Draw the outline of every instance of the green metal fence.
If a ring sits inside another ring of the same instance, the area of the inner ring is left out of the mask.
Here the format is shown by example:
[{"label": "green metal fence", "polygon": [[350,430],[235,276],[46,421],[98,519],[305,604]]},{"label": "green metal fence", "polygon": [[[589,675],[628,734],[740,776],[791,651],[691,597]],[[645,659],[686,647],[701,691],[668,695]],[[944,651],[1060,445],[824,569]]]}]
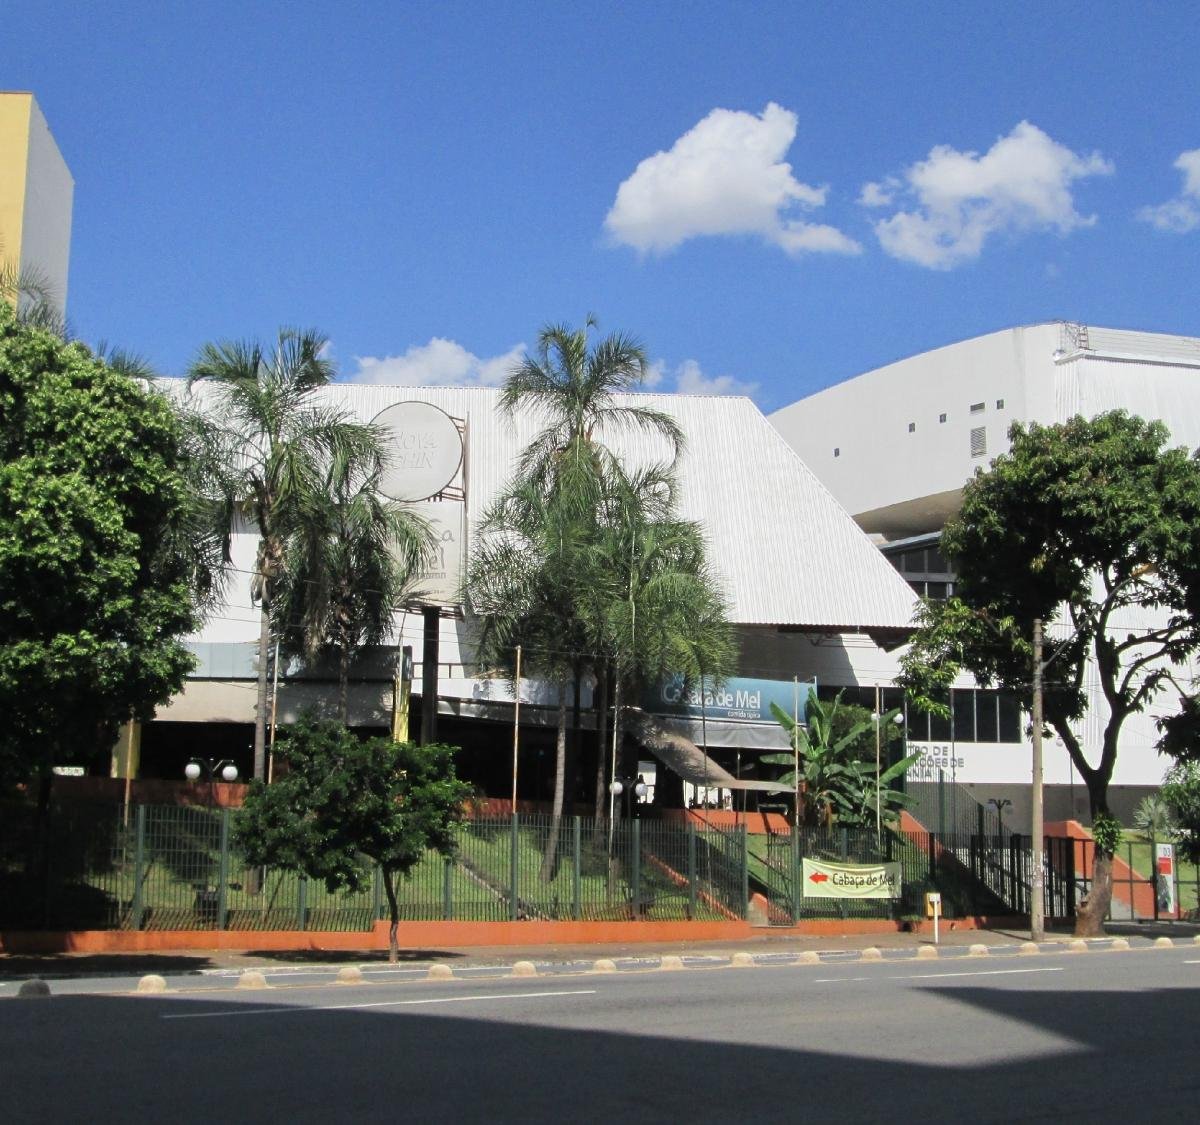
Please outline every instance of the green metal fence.
[{"label": "green metal fence", "polygon": [[[430,852],[396,888],[401,919],[474,921],[742,919],[754,895],[766,899],[768,923],[782,925],[809,918],[918,917],[925,890],[941,890],[946,915],[996,912],[1004,905],[989,887],[998,876],[978,861],[985,849],[976,837],[866,829],[793,829],[763,834],[646,817],[608,821],[564,816],[556,829],[549,815],[479,816],[460,824],[453,857]],[[250,868],[234,843],[238,810],[176,806],[65,804],[53,805],[38,842],[34,814],[26,805],[0,810],[0,925],[6,928],[91,929],[367,930],[388,911],[379,873],[358,893],[334,892],[293,872]],[[800,868],[805,857],[836,861],[901,863],[903,884],[900,900],[837,901],[804,895]],[[1018,893],[1029,881],[1021,837],[1005,840],[1013,869],[1004,876]],[[1060,866],[1048,855],[1048,898],[1074,901],[1073,883],[1056,894]]]}]

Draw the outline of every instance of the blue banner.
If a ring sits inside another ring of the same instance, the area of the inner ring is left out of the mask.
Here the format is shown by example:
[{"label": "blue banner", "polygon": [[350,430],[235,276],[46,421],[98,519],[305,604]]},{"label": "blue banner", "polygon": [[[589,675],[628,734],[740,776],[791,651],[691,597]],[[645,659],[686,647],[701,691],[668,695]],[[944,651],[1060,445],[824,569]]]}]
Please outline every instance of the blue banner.
[{"label": "blue banner", "polygon": [[[796,685],[794,681],[730,678],[718,686],[712,680],[705,679],[703,694],[699,682],[685,687],[682,677],[670,677],[644,696],[643,707],[648,713],[722,721],[776,722],[769,708],[774,702],[789,716],[793,714],[796,698]],[[816,682],[800,682],[799,687],[799,716],[803,723],[809,693],[816,693]]]}]

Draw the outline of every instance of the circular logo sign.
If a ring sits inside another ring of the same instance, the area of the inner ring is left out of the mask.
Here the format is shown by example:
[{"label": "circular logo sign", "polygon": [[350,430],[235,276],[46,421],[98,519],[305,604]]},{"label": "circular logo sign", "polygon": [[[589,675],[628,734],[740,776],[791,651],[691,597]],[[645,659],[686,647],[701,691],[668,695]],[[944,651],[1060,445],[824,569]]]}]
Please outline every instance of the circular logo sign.
[{"label": "circular logo sign", "polygon": [[395,500],[414,501],[427,499],[446,488],[457,474],[463,458],[462,437],[454,421],[440,408],[422,401],[405,401],[385,408],[371,422],[383,432],[384,446],[388,453],[388,462],[380,483],[381,492]]}]

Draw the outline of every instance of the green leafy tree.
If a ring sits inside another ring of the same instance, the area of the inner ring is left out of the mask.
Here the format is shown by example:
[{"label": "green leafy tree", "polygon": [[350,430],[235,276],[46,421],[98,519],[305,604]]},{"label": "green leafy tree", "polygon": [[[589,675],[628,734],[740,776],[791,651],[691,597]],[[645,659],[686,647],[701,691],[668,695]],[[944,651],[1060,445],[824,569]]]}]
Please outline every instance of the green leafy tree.
[{"label": "green leafy tree", "polygon": [[523,481],[497,499],[483,519],[467,582],[469,603],[479,623],[478,658],[483,665],[504,670],[516,689],[515,649],[521,645],[527,674],[536,674],[557,686],[555,777],[550,830],[543,853],[541,878],[553,879],[565,791],[568,691],[587,645],[577,608],[587,582],[585,570],[586,521],[568,510],[557,493],[548,493],[530,481]]},{"label": "green leafy tree", "polygon": [[383,457],[379,435],[372,427],[355,422],[329,403],[325,392],[336,372],[326,353],[327,340],[317,332],[282,329],[272,347],[240,342],[206,343],[189,370],[189,388],[202,384],[211,390],[197,413],[207,419],[215,473],[209,491],[239,506],[260,534],[251,594],[261,606],[254,748],[254,777],[265,778],[266,723],[269,667],[273,633],[278,626],[273,603],[285,572],[287,542],[325,497],[331,465],[351,465],[367,477],[377,471]]},{"label": "green leafy tree", "polygon": [[0,740],[0,765],[8,782],[40,778],[45,797],[54,764],[93,763],[110,749],[117,725],[132,716],[146,720],[180,688],[193,661],[181,639],[196,628],[188,563],[170,546],[188,500],[181,468],[181,437],[176,417],[161,398],[102,362],[81,344],[68,344],[50,332],[19,323],[9,303],[0,300],[0,611],[0,705],[6,718]]},{"label": "green leafy tree", "polygon": [[[900,709],[893,710],[878,718],[855,705],[843,705],[840,695],[826,703],[813,694],[808,697],[804,723],[797,726],[794,718],[774,703],[770,711],[797,748],[800,769],[798,778],[801,791],[801,821],[829,829],[835,822],[848,826],[865,826],[875,823],[876,801],[884,823],[895,821],[901,810],[911,804],[911,799],[891,786],[919,759],[913,754],[882,769],[876,781],[873,757],[869,763],[860,756],[863,743],[869,739],[873,749],[877,722],[881,732],[890,728]],[[794,792],[797,785],[794,753],[781,753],[762,756],[763,764],[791,767],[778,780]],[[852,709],[849,723],[843,711]],[[865,717],[854,718],[857,712],[863,712]]]},{"label": "green leafy tree", "polygon": [[[943,694],[962,668],[986,686],[995,683],[1031,708],[1031,636],[1034,619],[1065,622],[1067,637],[1049,641],[1044,696],[1045,721],[1061,740],[1088,789],[1096,850],[1092,888],[1076,919],[1078,935],[1100,934],[1112,893],[1112,849],[1119,838],[1107,801],[1125,719],[1145,709],[1172,681],[1172,671],[1200,648],[1200,465],[1186,450],[1167,447],[1167,427],[1119,411],[1051,426],[1015,424],[1010,431],[1011,449],[965,486],[961,509],[942,534],[942,547],[957,571],[956,598],[922,605],[917,632],[903,662],[905,687],[931,710],[946,713]],[[1089,679],[1098,683],[1103,700],[1096,724],[1101,733],[1097,756],[1085,752],[1081,733],[1089,708]]]},{"label": "green leafy tree", "polygon": [[390,501],[380,492],[378,469],[366,472],[356,460],[339,459],[329,464],[323,488],[306,493],[285,546],[285,567],[281,582],[279,619],[284,651],[301,655],[310,662],[329,652],[338,665],[338,715],[347,722],[349,669],[354,654],[360,647],[384,644],[394,631],[396,614],[434,544],[428,522],[406,506]]},{"label": "green leafy tree", "polygon": [[1174,813],[1175,835],[1183,852],[1193,864],[1200,864],[1200,763],[1193,761],[1181,761],[1170,769],[1159,794]]},{"label": "green leafy tree", "polygon": [[389,961],[397,961],[399,912],[396,879],[407,875],[431,849],[450,857],[455,852],[455,831],[471,788],[455,776],[453,758],[456,748],[437,744],[420,747],[383,738],[361,739],[341,724],[306,716],[285,734],[277,751],[286,767],[270,787],[256,779],[250,786],[236,829],[236,839],[250,864],[293,870],[324,881],[330,891],[341,888],[357,891],[370,883],[373,865],[380,870],[390,914]]}]

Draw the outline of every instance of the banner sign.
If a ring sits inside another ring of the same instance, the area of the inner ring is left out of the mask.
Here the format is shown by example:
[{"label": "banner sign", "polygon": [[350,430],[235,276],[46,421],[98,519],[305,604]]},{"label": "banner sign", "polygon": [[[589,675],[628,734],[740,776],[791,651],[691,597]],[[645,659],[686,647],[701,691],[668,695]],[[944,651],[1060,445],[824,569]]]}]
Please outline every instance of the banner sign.
[{"label": "banner sign", "polygon": [[[788,715],[792,716],[796,701],[796,685],[794,681],[729,678],[720,687],[710,680],[685,687],[682,677],[668,677],[643,698],[643,707],[648,713],[720,721],[733,720],[775,723],[769,707],[774,702]],[[799,687],[799,715],[803,724],[809,694],[816,691],[816,683],[800,682]]]},{"label": "banner sign", "polygon": [[1175,916],[1177,912],[1175,892],[1174,849],[1172,844],[1157,843],[1156,848],[1155,866],[1156,884],[1156,903],[1158,913]]},{"label": "banner sign", "polygon": [[804,858],[802,862],[803,895],[808,898],[847,899],[896,899],[901,896],[902,884],[901,863],[864,864],[830,863]]}]

